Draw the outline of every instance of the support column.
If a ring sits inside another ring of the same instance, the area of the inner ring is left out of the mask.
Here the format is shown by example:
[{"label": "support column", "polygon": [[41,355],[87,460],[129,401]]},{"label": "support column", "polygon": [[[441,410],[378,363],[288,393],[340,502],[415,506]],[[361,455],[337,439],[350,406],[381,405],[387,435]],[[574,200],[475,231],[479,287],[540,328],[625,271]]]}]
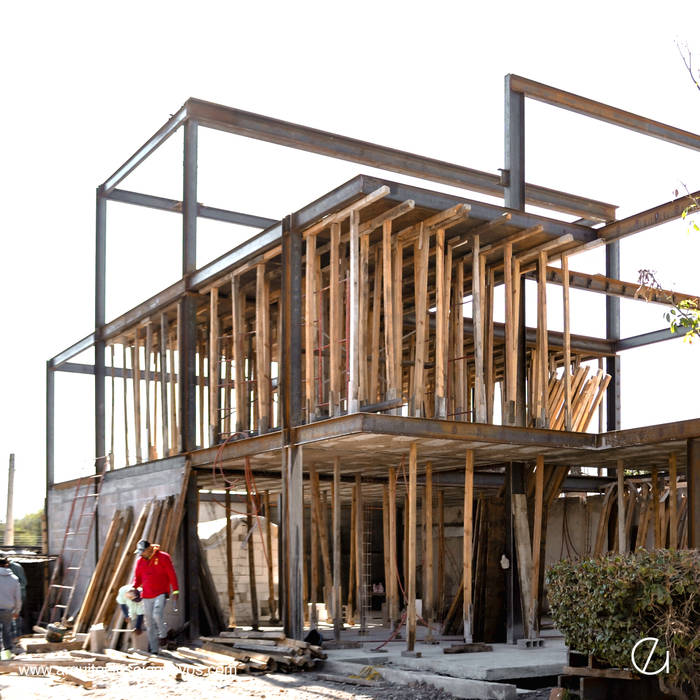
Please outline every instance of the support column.
[{"label": "support column", "polygon": [[700,548],[700,438],[694,438],[687,441],[687,477],[688,511],[687,519],[688,529],[688,549]]},{"label": "support column", "polygon": [[505,80],[505,167],[506,183],[504,195],[505,206],[513,209],[524,210],[525,206],[525,139],[524,116],[524,94],[511,90],[511,75],[506,75]]},{"label": "support column", "polygon": [[669,457],[669,549],[678,549],[678,534],[677,511],[677,459],[675,451]]},{"label": "support column", "polygon": [[414,652],[416,635],[416,510],[417,500],[416,496],[417,488],[417,443],[413,442],[410,446],[409,461],[408,506],[408,520],[407,595],[408,599],[407,604],[408,608],[407,615],[407,651]]},{"label": "support column", "polygon": [[[431,625],[434,618],[433,609],[434,605],[433,566],[433,500],[432,477],[432,463],[426,464],[425,491],[425,498],[424,502],[425,514],[424,518],[425,524],[424,571],[425,589],[423,592],[423,617],[427,624]],[[426,640],[433,640],[432,630],[429,625],[427,632]]]},{"label": "support column", "polygon": [[341,565],[341,533],[340,458],[334,456],[333,483],[333,594],[333,611],[334,637],[336,641],[340,641],[340,634],[343,627],[342,602]]},{"label": "support column", "polygon": [[524,483],[523,474],[524,468],[522,463],[509,463],[506,467],[505,496],[506,534],[505,555],[507,559],[506,580],[506,639],[508,644],[514,644],[518,639],[523,637],[523,618],[519,582],[517,574],[517,560],[513,522],[513,495],[524,493]]},{"label": "support column", "polygon": [[303,636],[303,587],[304,565],[302,553],[303,539],[303,483],[302,476],[303,466],[302,447],[288,445],[283,450],[284,458],[282,488],[286,497],[284,507],[284,516],[282,521],[283,539],[282,545],[285,549],[285,567],[284,576],[285,596],[283,612],[283,623],[286,636],[301,640]]},{"label": "support column", "polygon": [[472,548],[473,526],[473,504],[474,450],[468,449],[466,453],[464,493],[464,502],[463,521],[464,525],[463,538],[463,579],[464,583],[463,596],[463,622],[464,626],[463,635],[465,643],[473,643],[472,592]]},{"label": "support column", "polygon": [[387,583],[387,593],[389,604],[389,618],[391,623],[394,628],[398,625],[399,621],[398,571],[397,561],[396,522],[396,469],[393,467],[389,467],[389,511],[388,515],[389,541],[390,575],[390,579]]},{"label": "support column", "polygon": [[627,553],[627,544],[625,534],[626,515],[625,511],[624,490],[624,461],[618,458],[617,463],[617,480],[618,532],[618,550],[621,555]]},{"label": "support column", "polygon": [[190,624],[188,630],[188,638],[193,639],[199,638],[199,605],[200,591],[199,576],[201,551],[199,542],[198,531],[199,497],[196,471],[191,470],[187,487],[185,509],[185,526],[184,530],[186,563],[185,570],[185,615]]},{"label": "support column", "polygon": [[105,344],[102,338],[102,327],[105,323],[106,283],[106,201],[98,190],[96,204],[95,290],[95,392],[94,403],[96,472],[102,471],[105,466],[105,375]]},{"label": "support column", "polygon": [[[349,267],[349,327],[348,360],[349,372],[347,413],[354,413],[359,411],[359,392],[360,366],[359,347],[360,319],[359,308],[360,304],[359,291],[360,264],[359,259],[359,211],[353,210],[350,214]],[[367,322],[364,317],[362,323]],[[366,362],[366,357],[362,360]]]},{"label": "support column", "polygon": [[[607,430],[619,430],[621,426],[620,405],[621,394],[620,375],[620,357],[616,354],[615,356],[606,358],[606,371],[611,377],[606,394]],[[618,340],[620,336],[620,297],[606,295],[606,339],[611,340]],[[606,246],[606,277],[616,279],[620,278],[620,242],[616,241]]]},{"label": "support column", "polygon": [[360,634],[367,634],[367,629],[366,622],[367,592],[365,584],[365,566],[364,545],[365,541],[364,532],[364,519],[363,500],[361,476],[359,474],[355,476],[356,494],[356,516],[355,539],[355,561],[356,583],[356,595],[357,607],[359,614]]},{"label": "support column", "polygon": [[47,494],[50,487],[54,484],[55,476],[55,458],[54,454],[55,444],[55,373],[47,360],[46,369],[46,482]]}]

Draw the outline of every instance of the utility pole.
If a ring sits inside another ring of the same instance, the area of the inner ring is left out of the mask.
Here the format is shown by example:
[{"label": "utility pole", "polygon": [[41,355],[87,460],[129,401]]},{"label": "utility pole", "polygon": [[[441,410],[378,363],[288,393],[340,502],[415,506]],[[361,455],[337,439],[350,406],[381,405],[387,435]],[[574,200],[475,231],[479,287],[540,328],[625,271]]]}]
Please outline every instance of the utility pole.
[{"label": "utility pole", "polygon": [[14,527],[13,504],[13,492],[15,465],[15,456],[12,452],[9,457],[8,484],[6,518],[6,523],[4,537],[4,545],[14,546]]}]

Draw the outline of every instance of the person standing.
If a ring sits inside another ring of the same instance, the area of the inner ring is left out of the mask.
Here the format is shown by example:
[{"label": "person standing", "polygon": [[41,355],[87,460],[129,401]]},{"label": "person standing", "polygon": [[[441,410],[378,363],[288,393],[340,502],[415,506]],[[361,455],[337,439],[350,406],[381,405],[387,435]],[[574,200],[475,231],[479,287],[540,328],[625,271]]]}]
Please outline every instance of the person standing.
[{"label": "person standing", "polygon": [[165,601],[172,593],[173,601],[177,600],[179,594],[177,578],[170,555],[162,551],[159,545],[153,544],[146,540],[140,540],[137,545],[135,553],[139,555],[135,570],[132,588],[142,588],[142,596],[144,607],[144,613],[148,634],[150,653],[157,653],[166,641],[167,628],[164,618]]},{"label": "person standing", "polygon": [[0,626],[2,629],[2,637],[3,649],[10,652],[12,648],[12,621],[18,617],[22,606],[21,587],[18,578],[14,575],[9,567],[9,561],[7,557],[0,557]]},{"label": "person standing", "polygon": [[11,559],[9,561],[9,568],[18,579],[20,584],[21,592],[22,607],[18,617],[13,620],[13,640],[23,634],[23,621],[24,607],[26,600],[27,579],[24,569],[20,563]]}]

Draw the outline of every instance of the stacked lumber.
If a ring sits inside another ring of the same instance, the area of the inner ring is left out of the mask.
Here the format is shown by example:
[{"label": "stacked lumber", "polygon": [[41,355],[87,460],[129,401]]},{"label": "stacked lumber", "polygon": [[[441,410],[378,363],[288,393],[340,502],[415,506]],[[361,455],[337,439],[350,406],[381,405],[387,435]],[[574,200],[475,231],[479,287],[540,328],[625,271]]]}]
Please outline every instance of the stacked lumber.
[{"label": "stacked lumber", "polygon": [[316,646],[303,641],[286,638],[283,632],[252,631],[248,632],[226,631],[215,637],[201,637],[204,650],[209,653],[223,654],[246,664],[249,671],[270,672],[277,670],[287,672],[294,672],[313,669],[317,660],[328,657],[320,646]]},{"label": "stacked lumber", "polygon": [[[568,374],[571,388],[571,430],[575,432],[585,432],[588,428],[594,415],[604,396],[611,377],[600,369],[590,378],[586,381],[590,367],[581,364],[572,374]],[[560,378],[554,375],[549,379],[548,394],[548,412],[550,428],[557,430],[564,430],[566,426],[565,371],[566,367]]]}]

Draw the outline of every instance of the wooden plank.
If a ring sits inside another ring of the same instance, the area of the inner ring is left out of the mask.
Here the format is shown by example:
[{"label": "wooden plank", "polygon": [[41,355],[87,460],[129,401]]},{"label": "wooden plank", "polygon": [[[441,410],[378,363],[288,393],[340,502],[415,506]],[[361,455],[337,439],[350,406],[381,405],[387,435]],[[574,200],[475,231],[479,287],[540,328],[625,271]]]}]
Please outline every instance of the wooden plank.
[{"label": "wooden plank", "polygon": [[[127,397],[128,383],[127,374],[124,370],[122,387],[123,395],[123,406],[124,428],[125,463],[126,467],[130,465],[129,441],[129,427],[128,404],[128,395]],[[127,346],[126,341],[122,345],[122,366],[126,371],[127,365]]]},{"label": "wooden plank", "polygon": [[531,625],[530,602],[533,600],[531,586],[532,558],[532,551],[530,543],[530,534],[528,520],[526,495],[522,493],[513,493],[512,498],[512,504],[514,523],[514,531],[518,564],[518,572],[521,589],[521,596],[523,603],[523,608],[526,612],[523,622],[526,636],[530,636]]},{"label": "wooden plank", "polygon": [[232,375],[232,354],[231,343],[225,335],[222,339],[222,346],[223,365],[224,371],[221,383],[224,395],[223,410],[223,433],[228,438],[231,433],[231,397]]},{"label": "wooden plank", "polygon": [[340,260],[339,256],[340,238],[340,224],[335,223],[331,225],[329,282],[330,292],[330,336],[329,340],[330,368],[330,383],[329,416],[339,415],[340,411],[341,389],[341,365],[342,311],[341,301],[342,295],[340,276]]},{"label": "wooden plank", "polygon": [[355,585],[356,575],[355,571],[356,557],[355,551],[356,543],[356,539],[355,532],[357,524],[357,485],[353,484],[352,490],[351,511],[350,548],[349,560],[350,559],[348,578],[347,618],[347,624],[354,627],[355,621]]},{"label": "wooden plank", "polygon": [[456,377],[455,388],[456,397],[455,404],[455,420],[466,421],[468,417],[467,412],[467,380],[468,368],[464,350],[464,264],[462,260],[457,260],[456,267],[454,298],[454,311],[455,319],[453,323],[454,327],[455,345],[453,353]]},{"label": "wooden plank", "polygon": [[247,479],[246,488],[247,501],[246,512],[247,542],[249,583],[249,589],[251,604],[251,616],[253,629],[257,629],[259,625],[259,613],[258,606],[254,543],[252,533],[253,527],[254,497],[251,491],[250,485]]},{"label": "wooden plank", "polygon": [[[398,399],[403,396],[403,369],[402,365],[403,357],[403,263],[403,245],[395,240],[393,251],[393,276],[392,280],[393,288],[393,318],[392,323],[394,335],[394,373],[396,384],[396,396],[387,397]],[[400,409],[395,409],[395,414],[400,415]]]},{"label": "wooden plank", "polygon": [[356,413],[359,409],[360,355],[360,265],[359,215],[357,210],[353,210],[350,214],[349,261],[349,305],[348,309],[349,323],[349,336],[346,348],[346,355],[348,367],[348,386],[347,409],[348,413]]},{"label": "wooden plank", "polygon": [[218,444],[219,428],[219,362],[220,358],[219,345],[219,335],[218,288],[213,286],[210,292],[209,328],[209,410],[208,433],[210,446]]},{"label": "wooden plank", "polygon": [[370,321],[369,316],[370,301],[369,272],[369,235],[362,235],[360,239],[359,271],[358,338],[358,384],[357,388],[358,406],[368,401],[369,391],[369,379],[368,362]]},{"label": "wooden plank", "polygon": [[494,344],[494,305],[495,271],[493,267],[489,268],[487,273],[485,267],[485,256],[481,255],[482,272],[481,277],[482,284],[488,279],[483,297],[485,305],[484,331],[485,335],[485,362],[486,366],[485,377],[487,408],[487,422],[493,423],[493,416],[495,396]]},{"label": "wooden plank", "polygon": [[388,489],[389,508],[388,515],[389,551],[390,567],[390,574],[387,583],[387,592],[389,608],[389,618],[393,626],[398,625],[399,617],[398,580],[397,557],[396,528],[397,528],[396,515],[396,469],[389,466]]},{"label": "wooden plank", "polygon": [[549,424],[547,410],[548,396],[547,392],[548,382],[548,359],[547,306],[546,279],[547,255],[543,250],[539,254],[538,277],[538,310],[539,314],[538,325],[540,340],[538,347],[539,372],[541,397],[540,402],[540,414],[538,418],[538,427],[546,428]]},{"label": "wooden plank", "polygon": [[391,573],[389,535],[389,493],[388,484],[382,484],[382,549],[384,570],[385,607],[385,614],[384,623],[390,625],[389,608],[389,589]]},{"label": "wooden plank", "polygon": [[563,321],[564,335],[564,394],[565,398],[564,411],[564,420],[565,430],[572,431],[572,405],[571,378],[570,371],[571,363],[570,320],[569,270],[568,265],[568,256],[563,253],[562,258]]},{"label": "wooden plank", "polygon": [[316,379],[315,368],[316,336],[317,338],[316,296],[317,292],[315,284],[316,278],[315,272],[316,254],[316,235],[311,235],[306,238],[305,294],[305,314],[304,318],[305,342],[305,376],[306,410],[309,422],[315,418],[316,410],[316,400],[315,383]]},{"label": "wooden plank", "polygon": [[141,409],[140,389],[141,387],[139,332],[139,328],[135,328],[135,333],[134,344],[131,349],[132,359],[133,376],[132,380],[133,386],[134,422],[135,450],[136,463],[142,463]]},{"label": "wooden plank", "polygon": [[670,549],[678,549],[678,531],[677,508],[677,457],[674,451],[669,456],[669,501],[670,521],[669,544]]},{"label": "wooden plank", "polygon": [[245,296],[241,289],[239,276],[231,275],[231,302],[233,346],[234,382],[236,421],[236,432],[245,432],[249,427],[248,404],[246,398],[245,355],[246,336],[245,315]]},{"label": "wooden plank", "polygon": [[[432,476],[432,465],[429,461],[426,465],[425,476],[425,543],[424,552],[425,588],[423,598],[423,617],[429,625],[434,621],[434,561],[433,538],[433,499]],[[431,631],[429,626],[428,631],[428,635],[432,637]]]},{"label": "wooden plank", "polygon": [[[171,454],[171,450],[169,442],[170,435],[169,424],[167,356],[169,329],[166,316],[163,312],[160,317],[160,354],[161,376],[161,393],[162,415],[162,433],[163,457],[167,456]],[[174,368],[170,367],[170,373],[174,373]]]},{"label": "wooden plank", "polygon": [[177,344],[177,339],[178,327],[176,322],[172,335],[172,338],[168,337],[169,347],[169,358],[171,370],[169,386],[170,390],[170,400],[169,404],[170,410],[170,416],[169,420],[171,453],[174,454],[178,452],[178,433],[177,410],[177,373],[175,369],[175,348]]},{"label": "wooden plank", "polygon": [[356,593],[357,607],[359,612],[360,634],[365,633],[367,622],[366,618],[367,598],[367,593],[365,583],[365,556],[364,547],[365,543],[364,530],[364,522],[363,497],[361,475],[356,473],[355,479],[356,491],[356,516],[355,539],[355,549]]},{"label": "wooden plank", "polygon": [[445,544],[444,494],[442,489],[438,489],[437,495],[438,501],[438,561],[437,584],[437,615],[442,616],[444,610],[445,598],[445,557],[446,553]]},{"label": "wooden plank", "polygon": [[653,547],[657,549],[662,547],[661,538],[661,531],[659,515],[660,515],[659,502],[658,467],[654,466],[652,468],[651,483],[652,515],[654,528],[654,534]]},{"label": "wooden plank", "polygon": [[438,228],[436,232],[435,268],[436,282],[436,326],[435,349],[435,418],[446,418],[446,376],[447,369],[446,365],[447,319],[445,307],[449,308],[449,286],[446,290],[445,269],[445,228]]},{"label": "wooden plank", "polygon": [[333,462],[333,581],[333,609],[334,637],[336,641],[340,641],[340,634],[343,627],[342,604],[341,563],[341,507],[340,478],[341,466],[339,457],[335,456]]},{"label": "wooden plank", "polygon": [[398,380],[395,373],[396,367],[395,356],[396,358],[394,319],[392,282],[393,278],[392,267],[392,243],[391,239],[392,227],[391,220],[383,223],[382,232],[382,267],[385,341],[385,365],[387,388],[387,400],[396,399],[398,395]]},{"label": "wooden plank", "polygon": [[270,360],[270,321],[269,284],[266,274],[266,263],[261,263],[256,266],[256,380],[259,432],[263,433],[268,431],[271,426],[270,419],[271,397]]},{"label": "wooden plank", "polygon": [[415,648],[416,630],[416,517],[417,493],[417,442],[412,442],[409,449],[408,509],[408,546],[407,569],[407,650],[412,652]]},{"label": "wooden plank", "polygon": [[627,539],[625,533],[625,527],[626,519],[625,515],[624,478],[624,460],[618,458],[617,463],[617,503],[618,509],[617,516],[618,550],[620,554],[627,554]]},{"label": "wooden plank", "polygon": [[414,260],[416,268],[416,275],[415,310],[416,320],[415,349],[413,371],[413,394],[410,408],[412,417],[420,417],[424,416],[423,407],[425,395],[426,329],[428,282],[428,267],[430,247],[430,232],[421,226],[418,239],[414,246]]},{"label": "wooden plank", "polygon": [[515,404],[517,392],[516,378],[517,374],[517,354],[515,350],[517,334],[517,329],[514,325],[513,304],[513,266],[512,243],[506,243],[503,249],[504,280],[505,290],[505,372],[506,406],[504,417],[504,425],[515,425]]},{"label": "wooden plank", "polygon": [[233,544],[232,533],[230,488],[228,485],[225,490],[225,505],[226,527],[226,560],[227,590],[229,614],[228,619],[228,627],[236,627],[235,602],[233,560]]},{"label": "wooden plank", "polygon": [[483,320],[483,302],[482,295],[480,255],[479,251],[480,243],[479,236],[473,236],[472,268],[472,312],[474,335],[475,381],[474,385],[475,393],[475,421],[479,423],[485,423],[487,419],[486,404],[486,396],[484,378],[484,343]]},{"label": "wooden plank", "polygon": [[474,452],[471,448],[466,450],[464,494],[463,527],[463,613],[463,636],[465,644],[473,642],[473,617],[472,594],[473,528],[474,470]]},{"label": "wooden plank", "polygon": [[153,439],[151,422],[150,405],[151,364],[152,338],[152,325],[150,321],[146,324],[146,337],[144,350],[145,400],[145,408],[146,450],[148,460],[154,459],[153,454]]},{"label": "wooden plank", "polygon": [[331,610],[332,602],[332,570],[329,549],[328,536],[325,519],[322,514],[319,482],[317,470],[311,465],[310,471],[312,494],[312,505],[315,512],[316,525],[321,545],[321,553],[324,571],[324,599],[329,611]]},{"label": "wooden plank", "polygon": [[381,319],[381,299],[383,272],[383,267],[381,255],[381,249],[377,246],[375,249],[375,259],[373,281],[372,314],[371,317],[371,342],[368,399],[367,400],[371,403],[377,402],[381,400],[379,393],[380,341]]},{"label": "wooden plank", "polygon": [[543,517],[544,475],[544,459],[542,455],[537,455],[535,474],[535,496],[533,526],[532,551],[531,595],[529,616],[530,620],[529,630],[531,638],[535,638],[539,632],[539,612],[540,574],[540,564],[542,537]]}]

